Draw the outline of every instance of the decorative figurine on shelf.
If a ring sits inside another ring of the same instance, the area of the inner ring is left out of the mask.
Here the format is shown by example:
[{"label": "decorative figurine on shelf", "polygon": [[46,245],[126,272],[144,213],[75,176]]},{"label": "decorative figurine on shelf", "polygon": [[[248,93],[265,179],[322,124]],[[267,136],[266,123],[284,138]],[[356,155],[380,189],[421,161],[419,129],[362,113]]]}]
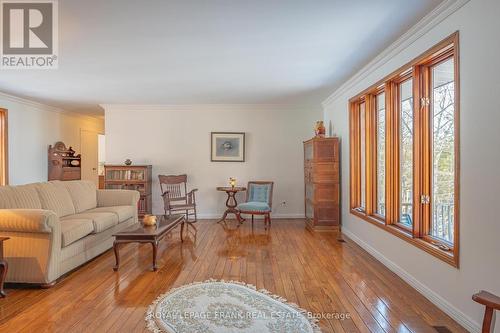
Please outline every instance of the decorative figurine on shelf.
[{"label": "decorative figurine on shelf", "polygon": [[126,159],[124,162],[125,165],[130,166],[132,163],[133,162],[129,159]]},{"label": "decorative figurine on shelf", "polygon": [[325,137],[326,129],[324,125],[323,121],[317,121],[315,127],[315,136],[319,138],[323,138]]},{"label": "decorative figurine on shelf", "polygon": [[232,188],[234,188],[236,185],[236,178],[232,177],[229,178],[229,183]]},{"label": "decorative figurine on shelf", "polygon": [[59,141],[54,144],[54,149],[60,151],[66,151],[67,149],[64,143],[60,141]]}]

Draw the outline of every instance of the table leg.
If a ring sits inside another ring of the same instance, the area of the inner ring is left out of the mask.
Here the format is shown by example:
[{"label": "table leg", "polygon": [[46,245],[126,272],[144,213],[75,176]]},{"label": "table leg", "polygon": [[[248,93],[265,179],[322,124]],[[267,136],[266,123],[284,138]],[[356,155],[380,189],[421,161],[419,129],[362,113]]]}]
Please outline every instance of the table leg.
[{"label": "table leg", "polygon": [[8,268],[8,265],[6,261],[4,260],[0,260],[0,296],[2,297],[6,297],[6,295],[4,291],[4,283]]},{"label": "table leg", "polygon": [[181,224],[180,237],[182,243],[183,241],[183,233],[184,229],[185,221],[182,221]]},{"label": "table leg", "polygon": [[223,215],[222,218],[216,223],[225,222],[226,218],[228,214],[229,210],[226,210]]},{"label": "table leg", "polygon": [[113,246],[115,257],[115,262],[116,262],[114,267],[113,268],[114,271],[117,271],[119,267],[120,262],[119,255],[119,251],[118,246],[119,248],[119,243],[115,240],[113,244]]},{"label": "table leg", "polygon": [[237,220],[240,224],[243,223],[244,219],[242,219],[240,215],[238,210],[236,208],[238,204],[235,196],[237,192],[230,191],[226,191],[228,197],[226,201],[226,206],[227,208],[222,217],[217,223],[223,222],[224,221],[225,223],[228,214],[233,214],[235,215]]},{"label": "table leg", "polygon": [[158,241],[155,241],[151,243],[153,248],[153,271],[157,271],[158,270],[157,261],[157,253]]},{"label": "table leg", "polygon": [[231,208],[233,208],[237,206],[237,204],[235,196],[236,193],[234,192],[226,192],[228,195],[228,197],[226,201],[226,207]]},{"label": "table leg", "polygon": [[241,217],[241,215],[239,211],[236,211],[235,215],[236,215],[237,220],[240,224],[244,224],[242,223],[246,220],[245,219]]}]

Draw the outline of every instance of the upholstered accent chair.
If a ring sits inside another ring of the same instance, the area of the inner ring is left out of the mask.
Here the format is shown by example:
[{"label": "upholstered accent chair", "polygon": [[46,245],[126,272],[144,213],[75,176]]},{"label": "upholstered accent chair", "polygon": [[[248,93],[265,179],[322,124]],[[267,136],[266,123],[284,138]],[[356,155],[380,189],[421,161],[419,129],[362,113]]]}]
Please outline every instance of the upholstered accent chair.
[{"label": "upholstered accent chair", "polygon": [[253,225],[254,219],[254,215],[264,215],[264,224],[266,228],[271,225],[271,219],[270,214],[272,210],[272,201],[273,189],[274,183],[270,181],[248,181],[247,191],[246,202],[240,203],[237,207],[239,214],[246,214],[251,215],[252,226]]}]

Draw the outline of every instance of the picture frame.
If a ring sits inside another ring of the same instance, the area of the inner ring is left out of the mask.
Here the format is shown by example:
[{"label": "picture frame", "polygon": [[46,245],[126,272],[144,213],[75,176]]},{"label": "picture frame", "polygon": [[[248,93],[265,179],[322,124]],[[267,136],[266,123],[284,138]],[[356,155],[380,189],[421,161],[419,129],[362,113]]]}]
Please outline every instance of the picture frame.
[{"label": "picture frame", "polygon": [[245,162],[245,132],[211,132],[211,162]]}]

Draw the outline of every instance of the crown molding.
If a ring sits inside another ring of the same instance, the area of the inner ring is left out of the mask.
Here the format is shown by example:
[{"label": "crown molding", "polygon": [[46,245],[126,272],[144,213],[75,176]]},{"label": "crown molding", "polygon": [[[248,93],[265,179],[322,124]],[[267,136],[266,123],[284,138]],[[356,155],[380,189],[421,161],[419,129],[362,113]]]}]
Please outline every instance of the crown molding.
[{"label": "crown molding", "polygon": [[406,32],[402,35],[393,43],[388,47],[339,87],[328,97],[322,103],[323,107],[326,107],[339,97],[364,79],[369,75],[381,67],[394,57],[416,41],[448,17],[471,0],[445,0]]},{"label": "crown molding", "polygon": [[294,110],[305,110],[314,108],[318,109],[322,108],[320,104],[314,105],[309,104],[305,105],[297,104],[181,104],[177,105],[159,104],[98,104],[106,111],[185,111],[195,110],[212,111],[243,111],[252,110],[257,111]]},{"label": "crown molding", "polygon": [[98,120],[102,121],[102,118],[82,114],[65,110],[60,108],[45,104],[34,101],[29,99],[16,96],[2,92],[0,92],[0,98],[14,103],[18,103],[26,106],[31,107],[45,111],[53,112],[77,118],[95,121]]},{"label": "crown molding", "polygon": [[40,103],[32,100],[16,96],[1,92],[0,93],[0,98],[3,99],[7,100],[11,102],[18,103],[27,106],[40,109],[47,111],[61,113],[68,112],[64,110],[56,107],[45,104]]}]

